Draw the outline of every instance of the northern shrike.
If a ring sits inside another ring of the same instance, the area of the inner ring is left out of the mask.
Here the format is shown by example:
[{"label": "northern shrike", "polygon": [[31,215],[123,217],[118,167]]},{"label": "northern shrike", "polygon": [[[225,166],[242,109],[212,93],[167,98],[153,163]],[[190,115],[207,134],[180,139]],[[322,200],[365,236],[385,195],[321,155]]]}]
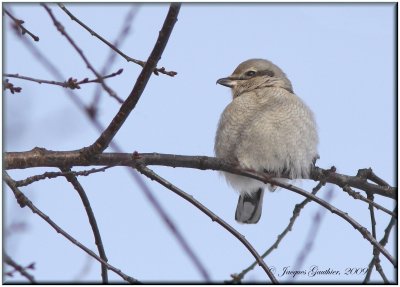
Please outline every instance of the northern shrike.
[{"label": "northern shrike", "polygon": [[[278,177],[285,176],[291,179],[302,178],[308,178],[311,167],[318,157],[317,147],[318,137],[315,120],[312,112],[293,91],[292,84],[281,69],[268,60],[258,59],[250,59],[240,64],[229,77],[219,79],[217,83],[230,88],[232,92],[232,101],[224,110],[219,121],[214,148],[216,157],[238,162],[241,167],[259,172],[270,172]],[[241,176],[223,172],[228,183],[240,193],[235,218],[240,223],[257,223],[261,217],[263,195],[266,185],[259,181]],[[270,190],[274,190],[273,186],[267,185]]]}]

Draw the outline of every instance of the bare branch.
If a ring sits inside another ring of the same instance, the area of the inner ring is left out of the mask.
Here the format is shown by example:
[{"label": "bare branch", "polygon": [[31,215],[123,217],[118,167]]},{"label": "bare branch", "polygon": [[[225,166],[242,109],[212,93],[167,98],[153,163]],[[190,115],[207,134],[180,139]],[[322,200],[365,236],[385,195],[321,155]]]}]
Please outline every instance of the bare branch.
[{"label": "bare branch", "polygon": [[[375,247],[373,247],[373,261],[376,269],[381,276],[384,281],[385,284],[389,283],[389,282],[384,272],[380,263],[380,261],[379,254],[380,254],[379,250]],[[376,222],[374,210],[372,204],[369,204],[369,208],[371,220],[371,225],[372,235],[376,240]],[[368,201],[369,199],[372,203],[374,199],[374,197],[372,194],[368,193]],[[360,172],[359,171],[358,176],[360,176]]]},{"label": "bare branch", "polygon": [[[385,246],[388,242],[389,236],[393,227],[394,227],[397,219],[393,217],[392,217],[384,231],[384,235],[380,241],[378,242],[383,246]],[[364,279],[363,284],[365,284],[369,282],[372,272],[375,261],[375,253],[374,255],[370,262],[368,267],[368,271],[365,278]],[[397,203],[393,211],[393,212],[397,212]]]},{"label": "bare branch", "polygon": [[[106,262],[108,261],[104,248],[97,222],[89,200],[84,189],[75,176],[75,175],[71,174],[71,168],[61,168],[61,171],[65,173],[70,173],[65,176],[67,180],[71,183],[79,195],[83,204],[88,217],[90,225],[92,229],[95,240],[95,244],[96,244],[99,252],[100,258]],[[101,273],[103,284],[107,284],[108,282],[107,266],[101,263]]]},{"label": "bare branch", "polygon": [[61,228],[45,214],[36,207],[19,189],[16,185],[14,180],[8,175],[8,173],[4,171],[3,174],[3,179],[7,184],[13,192],[15,197],[21,208],[28,206],[32,212],[38,215],[57,231],[56,232],[62,235],[72,243],[80,248],[95,259],[106,266],[110,270],[114,272],[120,276],[126,281],[130,283],[139,283],[139,281],[127,275],[120,270],[111,265],[105,261],[97,255],[91,250],[82,244]]},{"label": "bare branch", "polygon": [[90,80],[86,78],[80,81],[71,77],[66,81],[62,82],[45,80],[41,79],[37,79],[30,77],[24,76],[17,74],[3,74],[3,77],[16,78],[35,82],[39,84],[45,84],[56,85],[60,86],[64,88],[77,89],[81,89],[80,85],[90,83],[99,83],[105,79],[109,78],[114,77],[121,74],[123,71],[123,69],[119,69],[118,71],[105,76],[103,76],[100,78]]},{"label": "bare branch", "polygon": [[100,83],[104,89],[112,98],[116,99],[119,103],[123,103],[124,101],[120,98],[117,95],[111,88],[109,88],[101,78],[101,76],[94,68],[90,63],[86,57],[83,52],[73,40],[66,31],[62,24],[57,20],[51,10],[46,4],[42,3],[41,2],[41,6],[43,6],[49,15],[58,31],[64,36],[77,52],[85,63],[88,69],[91,70],[100,81]]},{"label": "bare branch", "polygon": [[374,182],[379,185],[384,186],[390,186],[388,183],[379,177],[373,172],[371,168],[366,168],[368,169],[362,169],[358,170],[357,176],[363,178],[368,179]]},{"label": "bare branch", "polygon": [[[125,17],[121,30],[117,36],[114,42],[114,46],[117,47],[126,39],[129,32],[134,18],[138,10],[138,6],[133,5]],[[89,107],[93,115],[96,115],[97,113],[101,98],[101,90],[98,85],[94,94],[93,99]],[[101,70],[101,74],[106,74],[118,55],[112,50],[110,50],[109,55],[103,66]]]},{"label": "bare branch", "polygon": [[[91,35],[97,38],[108,46],[117,53],[124,58],[129,62],[133,62],[139,65],[144,68],[146,64],[146,62],[134,59],[128,56],[121,51],[114,45],[102,37],[73,15],[62,3],[58,3],[59,6],[71,19],[72,20],[76,22],[89,32]],[[173,77],[177,74],[177,72],[171,71],[166,71],[164,67],[160,68],[154,67],[153,72],[156,76],[160,73]]]},{"label": "bare branch", "polygon": [[206,281],[211,281],[208,273],[203,265],[184,237],[182,233],[163,207],[161,206],[159,202],[153,194],[148,186],[145,182],[140,176],[136,170],[130,168],[130,173],[134,178],[140,187],[142,191],[146,198],[156,211],[166,226],[175,238],[183,250],[189,258],[193,263],[199,272]]},{"label": "bare branch", "polygon": [[[204,156],[189,156],[169,154],[151,153],[135,153],[134,155],[127,153],[105,153],[95,156],[91,159],[87,159],[81,155],[78,151],[50,151],[40,148],[36,148],[26,152],[9,152],[4,154],[6,169],[20,169],[36,167],[84,166],[98,165],[103,166],[131,166],[140,163],[147,165],[158,165],[174,167],[193,168],[202,170],[206,169],[227,171],[232,173],[241,172],[246,176],[246,171],[242,171],[237,164],[216,158]],[[317,181],[321,181],[343,186],[348,185],[362,190],[397,200],[397,187],[384,187],[366,182],[356,176],[349,176],[334,172],[329,169],[322,169],[318,167],[312,168],[310,179]]]},{"label": "bare branch", "polygon": [[361,200],[367,203],[371,206],[373,206],[378,209],[394,217],[397,217],[397,214],[378,204],[363,196],[358,192],[354,191],[349,185],[345,185],[342,189],[355,199]]},{"label": "bare branch", "polygon": [[4,12],[14,21],[15,27],[19,28],[21,32],[22,35],[27,34],[35,41],[39,41],[39,37],[35,35],[28,30],[22,25],[24,22],[25,21],[15,18],[7,9],[3,8]]},{"label": "bare branch", "polygon": [[[313,219],[313,223],[312,223],[308,232],[307,239],[294,264],[294,269],[297,270],[301,270],[302,265],[303,267],[304,262],[309,254],[310,254],[314,244],[315,240],[316,237],[321,225],[323,217],[326,213],[326,209],[322,208],[320,208],[314,215]],[[332,200],[333,194],[333,187],[331,186],[327,191],[325,200],[328,202]]]},{"label": "bare branch", "polygon": [[[368,207],[369,211],[370,211],[371,223],[372,236],[375,238],[376,238],[376,222],[375,215],[373,207],[374,206],[370,203]],[[372,203],[374,199],[372,194],[368,194],[368,201],[369,199]]]},{"label": "bare branch", "polygon": [[174,26],[175,25],[180,8],[180,4],[176,3],[172,3],[169,10],[155,45],[147,61],[145,66],[141,72],[130,94],[112,121],[96,141],[89,147],[82,149],[85,154],[90,156],[104,151],[108,146],[131,112],[135,107],[141,96],[153,71],[157,64],[166,46]]},{"label": "bare branch", "polygon": [[89,170],[79,171],[58,172],[46,172],[42,174],[29,177],[23,180],[17,181],[16,182],[16,186],[19,187],[26,186],[35,182],[46,179],[47,178],[49,179],[58,177],[63,176],[71,175],[78,176],[87,176],[93,173],[102,172],[103,172],[107,169],[113,167],[111,166],[106,166],[108,167],[98,168],[99,169],[93,168]]},{"label": "bare branch", "polygon": [[13,267],[14,269],[14,271],[8,272],[4,275],[12,276],[12,273],[17,272],[18,272],[24,277],[31,283],[35,284],[37,283],[32,275],[31,275],[25,270],[30,269],[34,269],[34,263],[32,263],[25,267],[23,267],[10,258],[8,254],[3,252],[3,257],[4,263]]},{"label": "bare branch", "polygon": [[20,93],[22,89],[21,87],[16,87],[11,83],[10,83],[8,79],[5,79],[3,82],[3,91],[7,89],[9,89],[12,94],[16,93]]},{"label": "bare branch", "polygon": [[347,185],[355,188],[363,190],[366,192],[371,192],[374,194],[378,194],[382,196],[389,197],[393,199],[397,199],[397,189],[387,185],[382,186],[378,184],[379,185],[369,183],[365,179],[358,176],[349,176],[333,172],[319,168],[315,168],[311,170],[310,178],[316,181],[321,179],[326,178],[326,182],[329,182],[337,185],[343,188]]},{"label": "bare branch", "polygon": [[[242,169],[237,164],[228,162],[224,160],[202,156],[187,156],[152,154],[124,154],[118,153],[112,154],[108,153],[104,153],[88,158],[78,151],[66,152],[60,152],[48,151],[44,149],[36,148],[29,152],[18,153],[18,152],[5,154],[6,159],[5,164],[6,169],[12,168],[9,163],[14,164],[14,168],[19,167],[20,168],[38,166],[54,166],[59,167],[66,166],[89,165],[119,165],[126,166],[147,165],[157,165],[189,167],[201,169],[209,169],[225,171],[235,174],[241,175],[290,190],[314,201],[345,220],[349,223],[366,239],[373,245],[377,247],[382,254],[395,266],[397,266],[397,262],[372,236],[369,231],[352,218],[346,213],[336,208],[325,201],[301,189],[290,184],[280,182],[279,180],[274,179],[274,175],[265,173],[264,174]],[[336,183],[329,180],[333,177],[329,173],[337,174],[330,170],[326,171],[316,167],[313,170],[321,171],[324,176],[322,180],[327,182]],[[395,192],[396,188],[386,187],[387,194],[390,189],[395,199]],[[46,165],[45,163],[39,159],[46,159]],[[347,177],[342,175],[336,174],[340,177]],[[354,183],[354,179],[350,182]]]},{"label": "bare branch", "polygon": [[[35,59],[41,64],[51,73],[56,76],[59,80],[63,80],[64,78],[63,76],[56,66],[34,45],[28,40],[24,37],[19,38],[33,56],[32,58]],[[86,108],[84,103],[73,91],[69,90],[65,90],[70,98],[73,102],[75,104],[79,107],[78,108],[86,112],[87,114],[87,108]]]},{"label": "bare branch", "polygon": [[[280,243],[284,238],[291,230],[296,220],[300,214],[302,209],[312,200],[308,198],[299,203],[295,205],[292,213],[292,217],[290,218],[289,223],[282,233],[278,235],[277,239],[261,256],[263,259],[273,252],[275,248],[276,250]],[[241,281],[248,272],[254,269],[257,264],[256,260],[248,267],[239,273],[231,274],[232,280],[225,282],[228,283],[240,283]],[[312,189],[312,194],[315,195],[320,189],[324,185],[320,182]]]},{"label": "bare branch", "polygon": [[[186,240],[164,208],[160,205],[156,198],[152,195],[152,191],[146,184],[136,171],[129,169],[130,175],[137,183],[140,187],[140,189],[144,194],[146,198],[166,225],[168,229],[176,239],[182,248],[185,249],[185,246],[188,246],[187,240]],[[104,130],[101,124],[98,120],[94,111],[89,107],[85,107],[84,103],[76,96],[72,90],[67,89],[63,91],[65,91],[71,98],[74,102],[88,117],[90,121],[100,132]],[[28,41],[24,41],[24,44],[28,47],[30,52],[34,55],[34,58],[38,59],[46,68],[58,78],[62,79],[63,77],[59,70],[48,60],[46,56],[42,54],[39,50]],[[122,151],[119,147],[115,142],[111,142],[110,145],[113,149],[117,151]],[[23,40],[25,38],[20,38]]]},{"label": "bare branch", "polygon": [[270,270],[261,257],[250,243],[246,240],[244,236],[223,220],[203,205],[192,196],[186,193],[166,180],[155,173],[150,169],[143,165],[136,166],[137,170],[151,179],[156,181],[167,188],[175,193],[196,207],[209,217],[211,220],[216,222],[226,229],[229,232],[242,242],[245,246],[252,254],[256,259],[258,263],[264,270],[272,282],[276,284],[278,282]]}]

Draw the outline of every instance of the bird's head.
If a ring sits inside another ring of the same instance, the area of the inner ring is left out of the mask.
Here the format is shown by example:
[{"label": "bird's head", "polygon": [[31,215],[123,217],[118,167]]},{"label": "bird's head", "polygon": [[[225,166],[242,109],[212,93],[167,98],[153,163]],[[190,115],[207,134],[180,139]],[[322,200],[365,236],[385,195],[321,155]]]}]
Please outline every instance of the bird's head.
[{"label": "bird's head", "polygon": [[232,89],[233,98],[239,97],[242,93],[251,91],[258,88],[269,87],[279,87],[287,90],[293,94],[293,89],[291,83],[282,70],[270,61],[262,59],[251,59],[241,63],[234,71],[231,76],[217,80],[217,83]]}]

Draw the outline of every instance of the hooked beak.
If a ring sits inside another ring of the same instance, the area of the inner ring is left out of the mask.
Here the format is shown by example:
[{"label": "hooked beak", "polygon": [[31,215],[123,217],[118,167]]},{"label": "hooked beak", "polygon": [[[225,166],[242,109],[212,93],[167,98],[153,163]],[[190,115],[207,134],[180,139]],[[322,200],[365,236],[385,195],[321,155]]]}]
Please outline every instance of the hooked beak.
[{"label": "hooked beak", "polygon": [[236,79],[234,79],[230,77],[228,77],[224,78],[218,79],[216,83],[227,87],[232,88],[236,85]]}]

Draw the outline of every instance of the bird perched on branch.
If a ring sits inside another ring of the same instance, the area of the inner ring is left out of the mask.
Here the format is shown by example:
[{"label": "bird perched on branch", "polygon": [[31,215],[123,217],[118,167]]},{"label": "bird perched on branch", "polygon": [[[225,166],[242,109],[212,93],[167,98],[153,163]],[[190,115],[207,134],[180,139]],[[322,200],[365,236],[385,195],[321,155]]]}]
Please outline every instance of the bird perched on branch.
[{"label": "bird perched on branch", "polygon": [[[281,69],[268,60],[260,59],[250,59],[240,64],[229,77],[219,79],[217,83],[230,88],[232,92],[232,102],[224,109],[219,122],[215,140],[215,153],[217,157],[232,161],[237,161],[242,168],[274,174],[278,178],[282,176],[292,179],[303,178],[308,178],[310,169],[318,157],[317,149],[318,137],[313,113],[293,91],[292,84]],[[261,217],[263,195],[266,185],[259,181],[241,176],[223,172],[228,183],[240,193],[235,218],[240,223],[257,223]],[[268,185],[268,189],[272,191],[277,187]]]}]

